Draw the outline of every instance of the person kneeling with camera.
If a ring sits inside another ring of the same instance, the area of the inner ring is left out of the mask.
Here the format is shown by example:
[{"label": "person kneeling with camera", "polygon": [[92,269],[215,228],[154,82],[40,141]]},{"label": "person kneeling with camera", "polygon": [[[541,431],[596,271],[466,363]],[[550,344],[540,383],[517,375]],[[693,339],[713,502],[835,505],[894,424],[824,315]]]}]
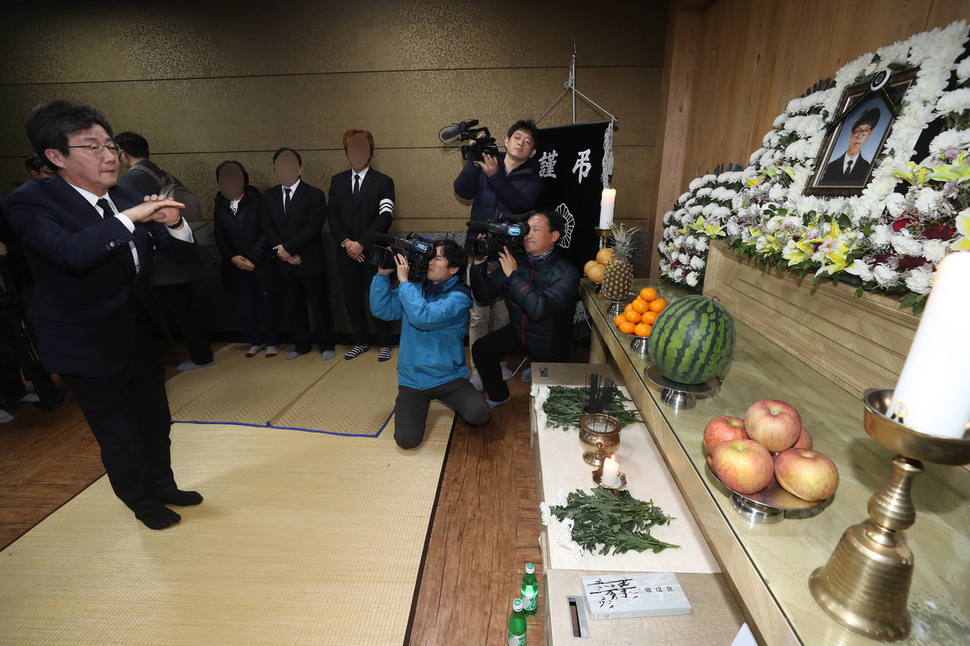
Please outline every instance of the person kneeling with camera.
[{"label": "person kneeling with camera", "polygon": [[470,277],[473,292],[476,300],[483,301],[499,296],[505,296],[511,323],[477,340],[472,347],[472,354],[488,396],[487,403],[491,409],[512,399],[508,387],[502,378],[500,360],[510,355],[528,354],[532,361],[567,362],[571,359],[572,343],[572,323],[578,296],[579,274],[570,261],[556,252],[556,244],[564,230],[564,221],[555,211],[539,209],[528,219],[529,231],[524,238],[525,258],[519,262],[505,246],[499,253],[500,270],[488,274],[485,258],[475,258]]},{"label": "person kneeling with camera", "polygon": [[490,409],[483,397],[467,379],[464,342],[472,300],[468,286],[463,282],[466,262],[464,251],[452,239],[433,242],[436,254],[428,263],[427,277],[421,284],[407,281],[410,269],[406,256],[395,254],[396,272],[401,285],[396,289],[391,288],[390,275],[394,269],[379,268],[371,283],[370,296],[371,310],[375,317],[388,321],[402,319],[401,339],[398,362],[399,390],[395,407],[395,440],[402,449],[416,448],[423,440],[430,401],[437,399],[459,414],[466,423],[475,426],[485,425],[490,419]]}]

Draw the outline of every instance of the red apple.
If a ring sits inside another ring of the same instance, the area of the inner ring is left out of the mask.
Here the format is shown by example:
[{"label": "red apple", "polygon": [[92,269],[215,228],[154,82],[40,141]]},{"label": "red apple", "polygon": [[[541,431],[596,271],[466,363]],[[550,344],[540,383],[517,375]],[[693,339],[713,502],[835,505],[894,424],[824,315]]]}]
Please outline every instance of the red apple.
[{"label": "red apple", "polygon": [[774,469],[773,461],[770,454],[763,446],[751,439],[738,439],[723,442],[717,445],[712,453],[712,470],[724,485],[739,493],[750,494],[761,490],[770,482]]},{"label": "red apple", "polygon": [[809,449],[791,448],[780,453],[775,459],[774,465],[775,477],[780,485],[795,496],[808,501],[821,501],[832,495],[838,487],[839,477],[837,468],[833,461],[823,453]]},{"label": "red apple", "polygon": [[745,429],[744,420],[737,417],[725,415],[721,415],[709,421],[704,430],[704,444],[708,451],[710,453],[717,444],[725,441],[737,439],[748,439]]},{"label": "red apple", "polygon": [[798,439],[802,428],[800,415],[795,408],[785,402],[777,400],[762,400],[750,405],[745,418],[745,429],[748,437],[762,444],[768,451],[775,452],[783,451],[792,447]]},{"label": "red apple", "polygon": [[790,448],[797,448],[806,449],[810,450],[813,449],[813,440],[811,436],[808,431],[804,428],[802,428],[799,436],[797,442]]}]

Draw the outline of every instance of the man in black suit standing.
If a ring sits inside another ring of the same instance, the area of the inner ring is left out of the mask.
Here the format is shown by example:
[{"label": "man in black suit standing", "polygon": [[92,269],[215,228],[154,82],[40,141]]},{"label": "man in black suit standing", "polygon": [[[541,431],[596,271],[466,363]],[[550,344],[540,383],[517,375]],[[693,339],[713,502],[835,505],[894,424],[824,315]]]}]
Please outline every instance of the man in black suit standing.
[{"label": "man in black suit standing", "polygon": [[[369,309],[365,305],[365,298],[377,268],[367,262],[368,255],[378,233],[388,233],[394,210],[394,184],[391,178],[370,167],[374,146],[372,134],[367,130],[350,129],[343,134],[343,144],[351,169],[334,175],[331,181],[328,217],[334,239],[343,249],[345,253],[338,253],[338,267],[341,276],[345,304],[353,329],[354,347],[343,357],[347,360],[353,359],[369,349],[370,339],[368,320]],[[378,361],[388,361],[391,357],[390,350],[391,330],[389,321],[374,319],[379,347]]]},{"label": "man in black suit standing", "polygon": [[22,242],[36,285],[35,319],[39,354],[49,372],[56,372],[73,391],[100,446],[103,463],[114,492],[148,528],[161,529],[178,522],[181,516],[164,505],[195,505],[203,501],[200,493],[178,489],[172,472],[169,435],[172,422],[152,323],[161,323],[161,311],[145,279],[150,269],[154,248],[187,260],[197,255],[191,230],[179,214],[180,202],[156,196],[144,197],[117,185],[119,152],[112,140],[112,129],[101,111],[59,100],[38,105],[27,119],[27,134],[34,150],[57,169],[54,178],[29,181],[12,193],[7,203],[9,218]]},{"label": "man in black suit standing", "polygon": [[880,119],[881,114],[878,108],[873,107],[865,111],[855,122],[852,127],[848,149],[845,154],[840,156],[828,164],[819,185],[833,185],[861,187],[865,185],[872,162],[861,156],[861,151]]},{"label": "man in black suit standing", "polygon": [[278,259],[280,279],[286,315],[289,319],[296,348],[285,357],[289,361],[311,351],[308,302],[313,308],[317,323],[318,342],[324,361],[335,357],[335,333],[330,304],[322,232],[326,219],[326,198],[323,191],[302,181],[302,158],[298,152],[286,147],[278,149],[273,157],[275,173],[280,184],[266,191],[264,195],[262,226],[270,248]]}]

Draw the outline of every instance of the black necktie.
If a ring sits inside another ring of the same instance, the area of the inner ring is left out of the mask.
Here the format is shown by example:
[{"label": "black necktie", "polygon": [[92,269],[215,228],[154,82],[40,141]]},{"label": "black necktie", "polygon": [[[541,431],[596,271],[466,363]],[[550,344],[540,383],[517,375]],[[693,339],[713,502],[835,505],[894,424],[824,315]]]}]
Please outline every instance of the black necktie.
[{"label": "black necktie", "polygon": [[103,213],[103,217],[105,220],[114,215],[114,212],[109,203],[107,199],[101,198],[96,202],[97,207],[101,209]]},{"label": "black necktie", "polygon": [[284,188],[284,200],[283,207],[284,215],[287,211],[290,203],[290,188]]},{"label": "black necktie", "polygon": [[355,174],[354,179],[354,183],[353,194],[356,194],[355,195],[359,192],[360,184],[360,176]]},{"label": "black necktie", "polygon": [[851,173],[854,160],[850,160],[847,165],[845,174],[848,175]]}]

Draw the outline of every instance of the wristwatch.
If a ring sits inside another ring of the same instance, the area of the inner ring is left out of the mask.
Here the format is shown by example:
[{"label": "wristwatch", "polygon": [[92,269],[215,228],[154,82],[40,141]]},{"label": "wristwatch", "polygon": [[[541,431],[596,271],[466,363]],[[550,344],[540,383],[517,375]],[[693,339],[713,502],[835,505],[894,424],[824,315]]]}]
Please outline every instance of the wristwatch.
[{"label": "wristwatch", "polygon": [[184,219],[180,214],[179,220],[175,223],[170,225],[166,225],[169,229],[176,230],[174,229],[179,229],[184,221]]}]

